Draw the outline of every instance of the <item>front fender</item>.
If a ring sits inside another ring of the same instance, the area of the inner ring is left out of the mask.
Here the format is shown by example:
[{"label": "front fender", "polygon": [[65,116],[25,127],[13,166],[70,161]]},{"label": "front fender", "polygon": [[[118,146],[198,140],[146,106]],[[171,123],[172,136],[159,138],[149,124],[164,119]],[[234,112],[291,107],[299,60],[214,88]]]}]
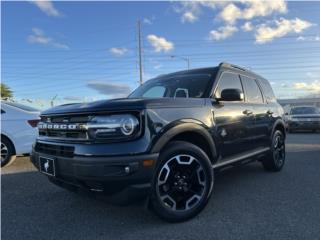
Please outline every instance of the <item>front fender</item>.
[{"label": "front fender", "polygon": [[151,150],[152,153],[159,153],[164,146],[172,139],[182,133],[189,132],[197,133],[199,135],[205,139],[209,146],[211,151],[212,151],[212,156],[217,157],[215,144],[213,139],[209,132],[207,127],[202,123],[196,120],[184,121],[179,120],[172,123],[167,126],[166,127],[166,128],[161,131],[161,133],[157,139],[155,139],[153,146]]}]

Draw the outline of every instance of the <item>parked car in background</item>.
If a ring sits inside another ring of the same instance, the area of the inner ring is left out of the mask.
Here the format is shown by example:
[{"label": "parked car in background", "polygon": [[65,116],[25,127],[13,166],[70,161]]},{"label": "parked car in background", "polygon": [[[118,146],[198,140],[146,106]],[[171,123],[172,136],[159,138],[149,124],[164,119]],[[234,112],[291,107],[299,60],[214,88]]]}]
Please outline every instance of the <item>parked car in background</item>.
[{"label": "parked car in background", "polygon": [[32,145],[36,138],[37,134],[37,125],[40,119],[39,116],[40,113],[39,110],[22,104],[11,102],[5,101],[1,101],[1,168],[7,164],[11,161],[13,161],[16,155],[26,155],[30,153],[32,148]]},{"label": "parked car in background", "polygon": [[287,115],[286,113],[286,117],[287,131],[292,132],[296,130],[311,130],[315,132],[320,130],[320,112],[318,108],[311,106],[301,106],[297,107],[293,107]]}]

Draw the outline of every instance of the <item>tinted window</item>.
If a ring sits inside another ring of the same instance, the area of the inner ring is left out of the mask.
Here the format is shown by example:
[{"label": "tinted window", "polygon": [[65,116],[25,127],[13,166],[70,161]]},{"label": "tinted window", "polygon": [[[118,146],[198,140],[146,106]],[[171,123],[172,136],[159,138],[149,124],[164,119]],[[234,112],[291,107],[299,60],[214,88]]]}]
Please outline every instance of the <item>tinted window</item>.
[{"label": "tinted window", "polygon": [[161,86],[157,86],[153,87],[146,91],[143,95],[144,98],[157,98],[164,97],[165,91],[165,87]]},{"label": "tinted window", "polygon": [[260,90],[255,80],[244,76],[241,76],[241,78],[246,90],[246,98],[248,102],[257,103],[263,103],[263,98]]},{"label": "tinted window", "polygon": [[165,76],[150,80],[145,83],[134,91],[128,98],[137,98],[160,97],[183,97],[198,98],[202,98],[210,85],[210,81],[212,76],[209,74],[188,74],[184,75],[172,75],[167,77]]},{"label": "tinted window", "polygon": [[40,110],[37,109],[32,107],[17,103],[9,102],[5,102],[6,105],[7,103],[7,105],[21,109],[25,111],[32,112],[36,112]]},{"label": "tinted window", "polygon": [[231,73],[229,73],[225,72],[227,73],[223,73],[218,84],[218,86],[215,93],[215,97],[220,98],[221,96],[221,92],[225,89],[241,89],[239,90],[243,91],[242,85],[240,79],[238,75]]},{"label": "tinted window", "polygon": [[274,93],[271,86],[268,81],[264,79],[260,79],[261,86],[263,90],[265,96],[268,102],[275,102],[276,100]]},{"label": "tinted window", "polygon": [[319,114],[319,110],[313,107],[295,107],[297,108],[293,108],[291,111],[292,116],[293,115],[308,114]]}]

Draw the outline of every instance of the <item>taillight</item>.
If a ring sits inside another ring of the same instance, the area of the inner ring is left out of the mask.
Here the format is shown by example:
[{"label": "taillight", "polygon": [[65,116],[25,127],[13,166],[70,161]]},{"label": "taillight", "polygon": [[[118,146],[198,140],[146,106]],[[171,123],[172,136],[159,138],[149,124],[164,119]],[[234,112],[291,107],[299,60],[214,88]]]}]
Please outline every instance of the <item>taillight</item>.
[{"label": "taillight", "polygon": [[36,128],[38,124],[40,121],[41,120],[38,119],[34,120],[29,120],[27,121],[31,127]]}]

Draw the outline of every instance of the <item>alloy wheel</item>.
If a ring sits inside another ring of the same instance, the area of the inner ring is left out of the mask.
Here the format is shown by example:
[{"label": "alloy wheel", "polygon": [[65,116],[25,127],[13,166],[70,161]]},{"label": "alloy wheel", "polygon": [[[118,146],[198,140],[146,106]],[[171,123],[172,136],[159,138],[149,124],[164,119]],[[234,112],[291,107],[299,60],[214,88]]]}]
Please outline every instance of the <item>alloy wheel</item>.
[{"label": "alloy wheel", "polygon": [[207,177],[203,168],[199,161],[191,155],[176,155],[167,161],[162,167],[159,172],[157,180],[157,194],[163,205],[173,211],[187,211],[197,206],[203,197],[205,192],[207,181]]}]

